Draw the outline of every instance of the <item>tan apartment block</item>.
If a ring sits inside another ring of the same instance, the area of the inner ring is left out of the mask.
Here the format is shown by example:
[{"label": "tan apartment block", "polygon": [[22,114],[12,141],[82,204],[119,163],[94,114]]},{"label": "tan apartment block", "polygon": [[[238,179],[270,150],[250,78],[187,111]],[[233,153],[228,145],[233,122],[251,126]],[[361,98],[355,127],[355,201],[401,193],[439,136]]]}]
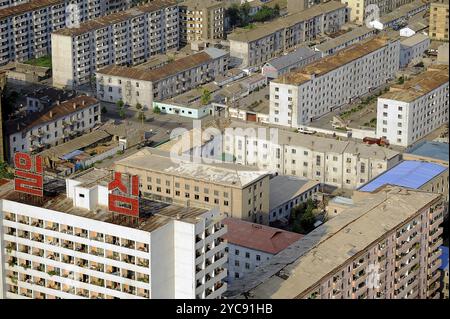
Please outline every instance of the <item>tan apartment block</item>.
[{"label": "tan apartment block", "polygon": [[449,0],[438,0],[432,2],[430,6],[430,16],[429,31],[429,35],[432,40],[449,41]]},{"label": "tan apartment block", "polygon": [[115,163],[115,171],[139,176],[140,182],[140,190],[143,197],[189,207],[210,208],[219,208],[220,212],[226,216],[263,224],[269,224],[269,193],[270,175],[266,172],[253,167],[228,164],[214,164],[198,163],[184,160],[180,162],[171,161],[170,152],[147,148]]},{"label": "tan apartment block", "polygon": [[180,3],[180,41],[183,43],[191,43],[196,41],[222,39],[224,38],[224,24],[226,7],[225,3],[215,0],[188,0]]},{"label": "tan apartment block", "polygon": [[228,296],[233,298],[245,295],[252,299],[264,298],[311,299],[438,299],[440,295],[438,291],[440,274],[438,269],[441,263],[439,246],[443,243],[442,236],[443,209],[441,195],[419,191],[415,191],[389,186],[375,193],[368,194],[365,198],[304,237],[274,257],[275,261],[261,266],[242,280],[235,280],[228,288]]}]

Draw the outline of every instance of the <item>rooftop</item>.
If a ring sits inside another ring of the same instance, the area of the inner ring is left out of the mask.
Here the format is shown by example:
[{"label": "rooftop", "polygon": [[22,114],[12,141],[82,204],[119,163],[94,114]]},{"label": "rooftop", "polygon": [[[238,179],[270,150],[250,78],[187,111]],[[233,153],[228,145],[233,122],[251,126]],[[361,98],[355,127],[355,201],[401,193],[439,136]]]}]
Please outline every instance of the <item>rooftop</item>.
[{"label": "rooftop", "polygon": [[54,121],[60,118],[89,107],[99,103],[97,99],[87,96],[79,96],[61,103],[53,105],[52,107],[44,111],[45,112],[34,113],[30,116],[23,118],[6,122],[6,130],[8,134],[13,134],[19,132],[28,130],[34,127],[42,125],[46,123]]},{"label": "rooftop", "polygon": [[347,6],[338,1],[331,1],[319,4],[305,10],[288,15],[266,23],[257,24],[255,28],[250,30],[244,29],[239,29],[228,36],[229,40],[241,42],[251,42],[265,37],[285,28],[293,26],[304,21],[320,15],[335,11],[336,10],[345,8]]},{"label": "rooftop", "polygon": [[388,184],[414,189],[418,189],[425,184],[446,170],[448,170],[448,168],[438,164],[418,161],[403,161],[392,168],[386,171],[361,187],[357,190],[364,192],[372,192],[380,187]]},{"label": "rooftop", "polygon": [[187,56],[153,69],[147,70],[140,67],[129,67],[114,65],[110,65],[97,71],[98,74],[145,81],[158,81],[175,75],[181,72],[204,64],[208,62],[226,55],[225,51],[213,48],[209,48],[204,51]]},{"label": "rooftop", "polygon": [[261,171],[254,167],[243,166],[224,163],[215,163],[207,164],[202,162],[196,163],[196,161],[171,159],[170,152],[163,151],[158,149],[145,148],[136,153],[116,162],[115,167],[119,166],[127,168],[141,169],[145,171],[152,171],[169,175],[173,175],[185,178],[191,178],[197,180],[202,180],[209,183],[214,183],[243,188],[249,184],[258,180],[269,173]]},{"label": "rooftop", "polygon": [[430,69],[416,76],[400,85],[391,85],[390,91],[380,96],[379,98],[386,99],[401,101],[409,103],[414,101],[419,98],[444,85],[448,85],[449,78],[448,71],[448,66],[443,67],[445,68],[439,69]]},{"label": "rooftop", "polygon": [[[54,196],[45,195],[42,200],[31,203],[28,199],[13,190],[13,181],[2,186],[0,190],[0,200],[7,200],[57,211],[63,213],[107,223],[114,224],[144,231],[151,232],[161,227],[174,220],[179,220],[189,223],[197,223],[200,218],[208,210],[190,207],[188,208],[174,205],[145,199],[140,199],[140,218],[138,224],[130,224],[112,216],[107,207],[100,206],[94,211],[75,207],[73,203],[73,199],[66,197],[66,194],[59,193]],[[105,176],[104,172],[98,171],[89,171],[83,176],[77,178],[84,183],[87,187],[97,184],[105,186],[109,180],[109,176]]]},{"label": "rooftop", "polygon": [[272,82],[274,83],[295,85],[299,85],[310,80],[313,75],[319,76],[327,73],[377,50],[381,49],[389,43],[388,39],[380,37],[376,37],[367,41],[355,44],[340,51],[337,54],[325,57],[304,67],[298,69],[278,78]]},{"label": "rooftop", "polygon": [[289,299],[298,298],[306,291],[314,287],[321,280],[340,267],[350,259],[356,258],[357,254],[373,244],[373,242],[385,236],[387,232],[396,228],[416,214],[418,209],[439,200],[441,195],[418,191],[405,190],[398,187],[387,187],[377,193],[369,194],[366,200],[359,201],[353,206],[317,228],[260,266],[253,272],[229,285],[227,295],[232,298],[273,299]]},{"label": "rooftop", "polygon": [[321,183],[315,181],[291,176],[277,175],[270,180],[270,198],[269,205],[271,210],[308,191]]},{"label": "rooftop", "polygon": [[427,35],[423,33],[417,33],[401,41],[401,45],[411,47],[416,45],[420,43],[429,39],[428,35]]},{"label": "rooftop", "polygon": [[75,28],[63,28],[52,33],[65,36],[76,36],[81,35],[88,32],[92,32],[96,30],[104,28],[114,24],[118,24],[136,17],[149,13],[156,11],[162,10],[168,7],[175,6],[177,2],[174,0],[155,0],[141,5],[135,6],[127,10],[114,13],[94,19],[81,23],[79,27]]},{"label": "rooftop", "polygon": [[301,47],[291,53],[273,59],[269,61],[265,64],[270,65],[278,70],[280,70],[288,67],[299,62],[300,61],[311,57],[320,54],[307,47]]},{"label": "rooftop", "polygon": [[421,0],[417,0],[410,3],[408,3],[384,15],[380,17],[380,22],[384,24],[390,24],[390,23],[399,19],[403,17],[407,17],[413,12],[428,5],[428,1]]},{"label": "rooftop", "polygon": [[316,50],[323,52],[327,52],[360,37],[369,36],[376,33],[376,29],[372,28],[368,28],[365,26],[360,26],[333,39],[327,41],[316,46]]},{"label": "rooftop", "polygon": [[280,229],[262,225],[240,220],[241,219],[227,218],[223,222],[227,227],[227,232],[224,236],[224,239],[228,241],[228,243],[255,250],[271,254],[277,254],[298,240],[303,237],[303,235],[286,231]]},{"label": "rooftop", "polygon": [[428,141],[424,141],[418,144],[407,151],[408,154],[416,155],[419,156],[432,158],[444,161],[448,163],[449,161],[449,145],[445,143],[436,142]]},{"label": "rooftop", "polygon": [[233,105],[233,103],[228,107],[232,108],[237,107],[241,110],[251,113],[260,114],[269,114],[270,110],[270,102],[267,96],[271,93],[268,86],[258,91],[255,91],[246,96],[242,98],[237,100]]},{"label": "rooftop", "polygon": [[25,3],[0,9],[0,20],[10,16],[12,17],[26,13],[26,12],[38,10],[45,7],[57,4],[60,4],[64,2],[63,0],[34,0],[36,1],[32,1]]}]

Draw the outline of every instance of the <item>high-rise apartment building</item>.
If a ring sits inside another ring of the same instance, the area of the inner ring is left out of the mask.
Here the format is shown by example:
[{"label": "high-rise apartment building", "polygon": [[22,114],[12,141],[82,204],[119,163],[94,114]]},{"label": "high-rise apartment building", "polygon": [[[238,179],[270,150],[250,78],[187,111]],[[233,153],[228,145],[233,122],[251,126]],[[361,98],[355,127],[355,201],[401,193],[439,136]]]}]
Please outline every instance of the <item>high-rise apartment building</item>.
[{"label": "high-rise apartment building", "polygon": [[52,194],[48,193],[41,200],[31,201],[13,191],[11,183],[2,186],[0,204],[0,248],[2,252],[0,256],[0,298],[69,299],[111,299],[115,298],[136,299],[184,298],[189,299],[220,298],[227,286],[223,281],[227,274],[223,266],[227,260],[225,250],[226,244],[221,238],[227,231],[217,210],[180,207],[152,201],[141,201],[139,221],[130,222],[108,211],[108,184],[112,179],[111,173],[92,169],[66,180],[66,193],[58,193],[54,187]]},{"label": "high-rise apartment building", "polygon": [[228,288],[227,296],[245,296],[249,298],[329,299],[437,299],[441,296],[438,291],[440,274],[439,269],[441,264],[439,247],[442,243],[442,226],[444,208],[441,201],[441,195],[388,186],[375,193],[369,194],[351,207],[316,229],[256,269],[241,280],[235,280]]},{"label": "high-rise apartment building", "polygon": [[196,41],[209,40],[216,40],[225,38],[224,27],[226,4],[223,2],[215,0],[186,0],[180,4],[180,41],[183,43],[191,43]]},{"label": "high-rise apartment building", "polygon": [[45,56],[50,54],[51,44],[51,33],[72,24],[96,18],[129,7],[132,1],[113,1],[103,0],[99,1],[93,0],[36,0],[0,9],[0,65],[4,65],[11,61],[24,61],[32,58]]},{"label": "high-rise apartment building", "polygon": [[0,0],[0,9],[1,9],[17,5],[31,1],[29,0]]},{"label": "high-rise apartment building", "polygon": [[2,103],[3,95],[3,91],[6,84],[6,72],[0,71],[0,162],[2,161],[6,161],[7,159],[5,158],[4,139],[3,119],[4,113]]},{"label": "high-rise apartment building", "polygon": [[349,103],[354,99],[368,93],[372,90],[381,86],[394,77],[399,67],[399,58],[400,48],[399,41],[379,37],[353,45],[339,52],[335,55],[328,56],[305,67],[287,74],[271,82],[270,87],[270,122],[274,124],[297,128],[306,125],[316,118],[320,117],[336,108]]},{"label": "high-rise apartment building", "polygon": [[441,41],[449,41],[449,0],[438,0],[431,2],[430,9],[429,35],[431,39]]},{"label": "high-rise apartment building", "polygon": [[176,1],[172,0],[155,0],[122,12],[118,12],[82,23],[78,27],[66,28],[52,33],[52,47],[53,85],[61,87],[75,87],[81,84],[93,83],[96,70],[112,64],[121,65],[135,65],[143,62],[152,55],[161,54],[179,47],[179,13]]},{"label": "high-rise apartment building", "polygon": [[425,72],[416,76],[402,84],[392,86],[390,91],[380,96],[377,103],[377,135],[386,137],[391,144],[407,147],[413,144],[446,123],[448,123],[449,117],[449,85],[448,66],[439,66],[437,67],[431,67]]}]

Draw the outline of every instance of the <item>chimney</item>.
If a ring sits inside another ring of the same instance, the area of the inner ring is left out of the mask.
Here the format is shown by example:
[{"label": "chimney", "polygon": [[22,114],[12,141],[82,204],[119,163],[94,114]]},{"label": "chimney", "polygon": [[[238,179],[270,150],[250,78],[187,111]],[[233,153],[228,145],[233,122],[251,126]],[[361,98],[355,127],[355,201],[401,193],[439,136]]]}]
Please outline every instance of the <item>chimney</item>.
[{"label": "chimney", "polygon": [[76,103],[73,103],[73,108],[75,111],[77,107]]},{"label": "chimney", "polygon": [[56,102],[56,105],[60,105],[60,101],[58,99]]},{"label": "chimney", "polygon": [[85,100],[82,100],[82,106],[85,106]]},{"label": "chimney", "polygon": [[51,119],[52,117],[53,119],[53,111],[50,111],[49,115]]}]

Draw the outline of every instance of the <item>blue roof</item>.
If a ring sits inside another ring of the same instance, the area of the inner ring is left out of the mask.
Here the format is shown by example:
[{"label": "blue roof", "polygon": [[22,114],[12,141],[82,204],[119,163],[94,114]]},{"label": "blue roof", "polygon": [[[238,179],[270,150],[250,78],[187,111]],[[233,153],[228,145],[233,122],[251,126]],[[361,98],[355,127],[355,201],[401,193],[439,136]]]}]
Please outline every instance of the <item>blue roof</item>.
[{"label": "blue roof", "polygon": [[445,270],[443,269],[448,269],[449,259],[449,248],[445,246],[440,246],[441,254],[440,258],[442,261],[440,268],[440,269]]},{"label": "blue roof", "polygon": [[418,161],[403,161],[389,170],[376,177],[371,181],[362,186],[358,191],[371,192],[386,184],[394,185],[414,189],[418,189],[432,179],[447,169],[447,167],[438,164]]},{"label": "blue roof", "polygon": [[84,153],[84,152],[80,150],[76,150],[74,151],[73,151],[61,157],[61,159],[68,160],[72,159],[74,157],[83,153]]},{"label": "blue roof", "polygon": [[441,160],[448,162],[449,160],[449,145],[445,143],[425,141],[411,148],[407,153],[419,156],[422,156],[436,159]]}]

